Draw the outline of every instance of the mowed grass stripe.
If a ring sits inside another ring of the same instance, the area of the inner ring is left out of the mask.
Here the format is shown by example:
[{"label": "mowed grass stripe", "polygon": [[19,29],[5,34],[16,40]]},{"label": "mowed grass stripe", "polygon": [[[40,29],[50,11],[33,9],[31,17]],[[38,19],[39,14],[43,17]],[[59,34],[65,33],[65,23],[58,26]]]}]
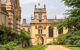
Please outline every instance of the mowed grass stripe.
[{"label": "mowed grass stripe", "polygon": [[28,48],[26,49],[28,50],[33,50],[39,46],[32,46]]},{"label": "mowed grass stripe", "polygon": [[80,50],[80,47],[69,47],[70,49],[75,50]]},{"label": "mowed grass stripe", "polygon": [[40,46],[42,47],[35,49],[38,50],[43,50],[48,46]]},{"label": "mowed grass stripe", "polygon": [[26,50],[46,50],[44,49],[48,46],[40,45],[38,46],[33,46],[23,49]]},{"label": "mowed grass stripe", "polygon": [[48,47],[46,46],[41,47],[43,48],[37,49],[40,50],[44,50]]},{"label": "mowed grass stripe", "polygon": [[45,47],[41,45],[39,46],[38,46],[33,50],[41,50],[41,48]]}]

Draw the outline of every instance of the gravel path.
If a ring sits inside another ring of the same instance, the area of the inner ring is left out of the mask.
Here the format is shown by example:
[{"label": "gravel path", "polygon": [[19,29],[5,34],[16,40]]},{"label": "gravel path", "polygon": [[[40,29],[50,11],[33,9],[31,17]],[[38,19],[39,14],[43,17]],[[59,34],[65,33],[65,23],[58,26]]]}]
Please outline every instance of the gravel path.
[{"label": "gravel path", "polygon": [[50,45],[44,50],[71,50],[67,48],[62,46],[63,45]]}]

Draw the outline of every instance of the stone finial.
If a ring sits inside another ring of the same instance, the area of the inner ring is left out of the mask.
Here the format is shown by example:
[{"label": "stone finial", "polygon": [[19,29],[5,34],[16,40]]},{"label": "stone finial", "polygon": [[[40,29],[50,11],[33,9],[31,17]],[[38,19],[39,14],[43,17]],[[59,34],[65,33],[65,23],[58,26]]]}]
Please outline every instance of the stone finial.
[{"label": "stone finial", "polygon": [[57,19],[57,16],[55,16],[55,19]]},{"label": "stone finial", "polygon": [[31,15],[31,21],[33,17]]},{"label": "stone finial", "polygon": [[35,4],[35,9],[37,7]]},{"label": "stone finial", "polygon": [[44,8],[46,8],[46,5],[44,3]]}]

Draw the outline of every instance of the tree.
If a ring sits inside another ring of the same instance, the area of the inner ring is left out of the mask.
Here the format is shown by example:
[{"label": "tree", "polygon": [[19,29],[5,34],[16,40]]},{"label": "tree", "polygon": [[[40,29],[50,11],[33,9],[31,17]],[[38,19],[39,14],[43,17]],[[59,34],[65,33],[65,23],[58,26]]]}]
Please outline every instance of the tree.
[{"label": "tree", "polygon": [[14,32],[11,32],[9,28],[3,25],[0,25],[0,44],[5,44],[11,41],[18,41],[18,34]]},{"label": "tree", "polygon": [[68,27],[69,31],[68,32],[64,38],[61,42],[63,42],[63,44],[66,44],[71,45],[69,44],[74,45],[80,45],[80,0],[63,0],[64,4],[72,9],[68,10],[67,15],[68,13],[68,18],[65,19],[62,23],[58,23],[58,26],[59,28],[64,27]]},{"label": "tree", "polygon": [[23,29],[22,28],[20,36],[22,44],[22,47],[25,47],[30,45],[30,33],[26,31]]}]

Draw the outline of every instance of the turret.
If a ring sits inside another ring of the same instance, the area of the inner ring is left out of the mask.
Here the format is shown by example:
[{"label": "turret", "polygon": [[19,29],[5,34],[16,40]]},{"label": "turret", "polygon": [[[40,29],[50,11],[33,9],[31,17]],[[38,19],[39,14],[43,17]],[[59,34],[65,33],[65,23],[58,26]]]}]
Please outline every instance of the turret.
[{"label": "turret", "polygon": [[43,7],[40,7],[40,3],[37,5],[35,5],[34,13],[34,17],[35,21],[37,18],[39,21],[46,20],[47,19],[46,14],[46,8],[45,3]]},{"label": "turret", "polygon": [[55,21],[57,18],[57,16],[55,16]]}]

